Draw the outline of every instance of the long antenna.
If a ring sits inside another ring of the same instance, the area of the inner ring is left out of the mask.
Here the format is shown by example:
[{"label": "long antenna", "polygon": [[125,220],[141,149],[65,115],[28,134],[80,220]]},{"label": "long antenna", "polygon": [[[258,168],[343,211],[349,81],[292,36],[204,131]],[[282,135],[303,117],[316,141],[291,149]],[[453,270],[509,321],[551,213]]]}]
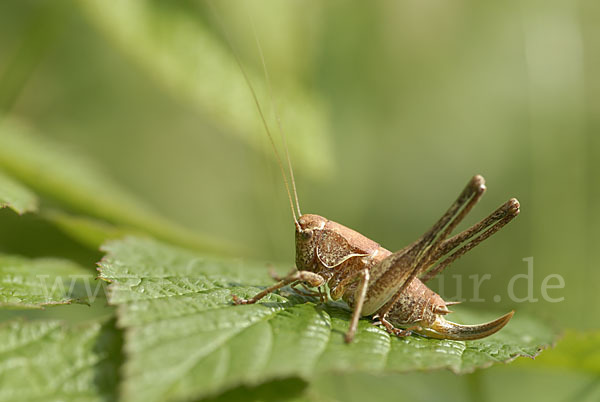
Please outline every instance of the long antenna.
[{"label": "long antenna", "polygon": [[284,148],[291,180],[292,188],[298,213],[299,216],[302,216],[300,209],[295,180],[293,169],[289,152],[279,113],[278,113],[274,99],[271,83],[263,52],[252,17],[248,9],[246,9],[248,16],[250,20],[254,36],[261,60],[265,79],[272,108],[277,123]]},{"label": "long antenna", "polygon": [[259,113],[260,117],[274,152],[281,172],[288,197],[295,225],[299,229],[299,224],[296,215],[288,181],[279,153],[277,149],[265,117],[259,102],[258,98],[239,56],[235,49],[226,29],[220,18],[211,0],[207,1],[213,12],[225,36],[226,41],[232,51],[237,64],[240,69],[245,80],[251,92],[255,104]]}]

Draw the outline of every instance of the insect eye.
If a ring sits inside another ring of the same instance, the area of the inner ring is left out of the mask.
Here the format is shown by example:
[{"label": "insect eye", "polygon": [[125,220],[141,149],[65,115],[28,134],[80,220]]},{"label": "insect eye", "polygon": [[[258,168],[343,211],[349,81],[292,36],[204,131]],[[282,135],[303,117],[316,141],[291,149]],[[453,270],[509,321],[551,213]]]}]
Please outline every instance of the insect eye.
[{"label": "insect eye", "polygon": [[304,239],[306,240],[311,238],[313,234],[313,231],[309,229],[302,231],[301,234],[303,238]]}]

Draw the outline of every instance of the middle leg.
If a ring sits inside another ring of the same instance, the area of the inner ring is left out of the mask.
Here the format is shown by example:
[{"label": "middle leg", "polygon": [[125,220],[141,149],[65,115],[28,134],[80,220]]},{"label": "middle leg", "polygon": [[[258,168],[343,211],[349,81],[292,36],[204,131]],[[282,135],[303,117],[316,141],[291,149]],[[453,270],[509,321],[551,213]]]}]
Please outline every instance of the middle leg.
[{"label": "middle leg", "polygon": [[360,318],[366,295],[370,276],[368,268],[365,268],[357,273],[360,275],[360,281],[357,290],[357,296],[355,300],[354,308],[349,328],[345,336],[345,342],[350,343],[353,339],[357,329],[358,322]]}]

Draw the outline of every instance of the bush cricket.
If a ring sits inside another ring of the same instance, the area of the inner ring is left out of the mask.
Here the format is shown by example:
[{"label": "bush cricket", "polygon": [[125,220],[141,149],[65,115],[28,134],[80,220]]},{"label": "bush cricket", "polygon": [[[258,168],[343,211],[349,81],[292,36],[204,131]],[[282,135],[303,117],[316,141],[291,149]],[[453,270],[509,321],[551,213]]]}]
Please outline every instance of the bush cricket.
[{"label": "bush cricket", "polygon": [[[428,288],[425,283],[438,274],[454,261],[502,228],[519,214],[519,202],[513,197],[480,222],[449,238],[452,232],[479,200],[486,189],[483,177],[476,174],[467,184],[456,200],[437,222],[416,241],[396,252],[391,252],[372,240],[351,229],[318,215],[302,214],[299,206],[293,171],[285,139],[274,104],[273,110],[277,119],[287,161],[293,197],[283,165],[256,94],[238,56],[234,50],[235,57],[249,87],[259,114],[273,149],[282,174],[295,226],[296,270],[249,299],[242,299],[233,294],[234,304],[253,304],[268,294],[288,285],[299,292],[294,286],[302,285],[313,295],[318,295],[324,302],[327,298],[325,284],[329,289],[329,296],[334,300],[343,299],[352,310],[350,325],[345,335],[345,342],[351,342],[356,332],[359,319],[365,315],[377,319],[376,324],[382,324],[389,333],[398,336],[406,336],[413,333],[432,338],[458,340],[471,340],[483,338],[495,333],[505,326],[513,315],[512,311],[493,321],[477,325],[462,325],[445,320],[445,316],[452,312],[447,307],[457,302],[446,302],[437,294]],[[269,92],[271,91],[265,60],[257,36],[254,32]],[[317,288],[319,292],[308,289]]]}]

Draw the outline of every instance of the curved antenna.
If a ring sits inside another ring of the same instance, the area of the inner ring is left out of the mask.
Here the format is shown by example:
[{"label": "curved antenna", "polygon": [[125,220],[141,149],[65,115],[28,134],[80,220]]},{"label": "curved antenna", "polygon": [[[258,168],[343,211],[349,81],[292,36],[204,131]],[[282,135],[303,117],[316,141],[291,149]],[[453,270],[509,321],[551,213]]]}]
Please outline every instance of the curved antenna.
[{"label": "curved antenna", "polygon": [[281,172],[288,197],[295,225],[299,229],[300,227],[296,215],[288,181],[279,153],[277,149],[259,101],[254,88],[252,85],[250,80],[238,54],[235,49],[226,29],[225,28],[211,0],[206,3],[208,3],[212,10],[224,34],[226,41],[230,48],[246,82],[251,92],[253,100],[259,113],[261,120],[266,132],[274,152]]},{"label": "curved antenna", "polygon": [[250,12],[246,9],[248,16],[250,20],[254,36],[260,57],[270,100],[274,116],[277,122],[280,134],[284,148],[290,174],[291,183],[297,209],[298,215],[302,216],[300,209],[294,174],[290,156],[279,113],[278,113],[274,99],[271,83],[262,48],[260,44],[254,23]]}]

